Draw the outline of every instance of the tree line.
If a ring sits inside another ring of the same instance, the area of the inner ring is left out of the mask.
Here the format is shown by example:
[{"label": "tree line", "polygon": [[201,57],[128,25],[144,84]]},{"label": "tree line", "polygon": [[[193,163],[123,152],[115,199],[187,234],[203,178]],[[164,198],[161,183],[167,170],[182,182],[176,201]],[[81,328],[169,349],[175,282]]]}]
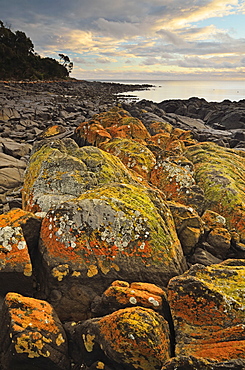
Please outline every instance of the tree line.
[{"label": "tree line", "polygon": [[0,80],[8,79],[23,80],[35,80],[58,79],[63,79],[68,77],[70,72],[72,71],[73,65],[68,56],[59,53],[61,63],[54,59],[47,57],[43,58],[34,51],[34,46],[31,40],[24,32],[20,31],[14,32],[0,20]]}]

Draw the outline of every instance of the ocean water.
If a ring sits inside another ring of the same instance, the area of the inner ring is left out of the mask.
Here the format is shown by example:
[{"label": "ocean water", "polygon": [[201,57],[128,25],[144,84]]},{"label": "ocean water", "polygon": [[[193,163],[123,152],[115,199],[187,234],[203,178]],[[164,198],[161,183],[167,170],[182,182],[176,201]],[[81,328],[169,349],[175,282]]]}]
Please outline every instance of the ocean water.
[{"label": "ocean water", "polygon": [[133,96],[139,100],[146,99],[155,102],[159,102],[170,99],[188,99],[191,97],[203,98],[209,102],[213,101],[220,102],[227,99],[233,101],[237,101],[245,99],[245,80],[230,80],[204,81],[164,80],[109,80],[103,80],[103,82],[114,82],[130,84],[147,84],[154,85],[154,87],[147,90],[130,92],[123,94]]}]

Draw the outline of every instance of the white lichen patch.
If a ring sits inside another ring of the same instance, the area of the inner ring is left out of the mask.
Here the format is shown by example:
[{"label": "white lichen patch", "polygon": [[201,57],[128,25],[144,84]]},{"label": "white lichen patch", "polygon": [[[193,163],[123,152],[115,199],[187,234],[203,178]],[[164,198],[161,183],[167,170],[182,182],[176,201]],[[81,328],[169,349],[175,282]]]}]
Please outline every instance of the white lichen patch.
[{"label": "white lichen patch", "polygon": [[24,250],[27,246],[25,241],[23,235],[21,227],[14,227],[6,226],[0,228],[0,248],[2,248],[9,252],[12,251],[14,245],[20,250]]},{"label": "white lichen patch", "polygon": [[160,305],[159,301],[158,301],[153,297],[149,297],[148,299],[149,303],[150,303],[155,307],[161,306]]},{"label": "white lichen patch", "polygon": [[135,305],[136,303],[137,305],[137,299],[134,297],[130,297],[129,300],[130,303]]}]

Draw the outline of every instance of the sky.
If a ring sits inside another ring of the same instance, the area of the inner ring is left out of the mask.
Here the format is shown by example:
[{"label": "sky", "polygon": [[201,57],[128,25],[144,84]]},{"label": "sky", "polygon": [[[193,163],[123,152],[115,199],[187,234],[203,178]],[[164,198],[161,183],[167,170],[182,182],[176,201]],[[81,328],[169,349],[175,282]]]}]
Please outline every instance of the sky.
[{"label": "sky", "polygon": [[245,0],[232,0],[228,1],[218,0],[83,0],[0,0],[0,19],[14,31],[21,30],[32,40],[36,52],[43,57],[51,57],[58,60],[58,53],[68,55],[74,66],[71,76],[79,79],[94,80],[214,80],[245,79]]}]

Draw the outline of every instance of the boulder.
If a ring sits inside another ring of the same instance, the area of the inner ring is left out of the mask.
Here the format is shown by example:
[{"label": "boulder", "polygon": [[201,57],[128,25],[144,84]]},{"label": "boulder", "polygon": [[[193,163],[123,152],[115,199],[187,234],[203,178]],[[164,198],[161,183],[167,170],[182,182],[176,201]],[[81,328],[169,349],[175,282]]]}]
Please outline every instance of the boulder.
[{"label": "boulder", "polygon": [[10,189],[15,188],[22,185],[23,184],[24,176],[24,171],[26,167],[26,162],[13,157],[4,153],[0,153],[0,193],[4,193]]},{"label": "boulder", "polygon": [[19,292],[17,293],[33,295],[33,283],[32,266],[25,238],[24,237],[22,229],[18,223],[12,223],[16,226],[10,226],[11,224],[9,221],[8,216],[0,215],[0,295],[3,296],[10,291]]},{"label": "boulder", "polygon": [[234,360],[221,362],[217,361],[210,361],[200,358],[196,358],[192,356],[179,356],[171,359],[165,363],[161,370],[217,370],[243,370],[245,365],[245,361],[241,360]]},{"label": "boulder", "polygon": [[78,349],[81,357],[85,360],[88,365],[96,360],[106,362],[111,361],[119,369],[160,370],[162,366],[170,357],[170,345],[168,324],[163,317],[153,310],[137,306],[129,308],[122,309],[104,317],[88,320],[81,324],[76,325],[74,330],[75,332],[74,338],[78,345]]},{"label": "boulder", "polygon": [[139,282],[127,283],[129,282],[123,281],[115,280],[108,288],[99,299],[97,298],[93,303],[92,309],[93,313],[97,316],[102,316],[123,308],[136,306],[141,306],[146,308],[150,308],[158,312],[163,313],[163,306],[167,304],[167,299],[165,291],[159,287],[154,284]]},{"label": "boulder", "polygon": [[23,190],[23,209],[33,212],[42,211],[46,212],[51,208],[63,202],[79,196],[88,190],[107,183],[114,182],[119,182],[136,184],[137,182],[129,171],[118,158],[95,147],[87,147],[79,148],[75,142],[69,138],[61,140],[47,141],[43,141],[37,144],[31,157],[25,176]]},{"label": "boulder", "polygon": [[150,173],[152,169],[156,163],[156,159],[154,155],[146,146],[139,143],[130,139],[114,139],[100,145],[100,148],[118,157],[124,163],[126,167],[137,172],[141,176],[149,181]]},{"label": "boulder", "polygon": [[3,310],[1,316],[0,342],[1,354],[1,366],[2,370],[21,369],[31,370],[35,369],[60,370],[70,370],[70,365],[66,335],[58,317],[52,308],[47,302],[23,296],[13,292],[7,294],[4,303]]},{"label": "boulder", "polygon": [[170,278],[183,272],[186,268],[185,259],[175,229],[174,224],[170,210],[156,192],[137,186],[117,183],[98,187],[93,190],[88,191],[78,198],[65,203],[49,211],[43,220],[41,229],[40,250],[41,261],[37,265],[40,275],[41,284],[45,299],[52,303],[57,312],[63,320],[79,320],[91,317],[90,304],[96,295],[101,295],[114,280],[123,279],[130,282],[139,281],[144,281],[162,286],[166,285]]},{"label": "boulder", "polygon": [[160,158],[152,169],[150,179],[151,183],[163,191],[166,196],[168,200],[175,200],[181,203],[186,204],[187,200],[192,188],[195,184],[195,180],[189,170],[173,162],[170,158],[162,159]]},{"label": "boulder", "polygon": [[175,352],[176,356],[189,356],[222,362],[240,359],[244,361],[245,357],[244,310],[245,284],[244,285],[245,269],[245,265],[243,260],[228,260],[223,263],[206,267],[198,264],[191,267],[191,269],[182,275],[171,279],[168,286],[168,298],[173,318],[176,337],[176,343]]},{"label": "boulder", "polygon": [[124,138],[131,139],[137,141],[141,143],[145,143],[145,140],[149,139],[150,135],[145,127],[142,122],[138,119],[131,116],[128,112],[124,110],[119,107],[115,107],[108,111],[109,112],[104,112],[97,115],[94,115],[92,119],[79,125],[75,131],[76,137],[76,141],[81,145],[94,145],[99,146],[102,142],[106,142],[112,138]]},{"label": "boulder", "polygon": [[237,152],[231,149],[223,148],[213,143],[199,143],[188,148],[185,154],[194,164],[195,170],[194,177],[197,183],[204,191],[206,202],[206,209],[209,209],[219,214],[225,218],[229,229],[236,229],[240,234],[243,239],[245,239],[245,206],[244,199],[245,177],[245,158]]},{"label": "boulder", "polygon": [[176,202],[170,201],[166,203],[169,205],[169,206],[174,219],[175,224],[178,236],[182,246],[185,255],[189,255],[197,244],[200,238],[204,232],[204,223],[201,218],[196,211],[192,208]]},{"label": "boulder", "polygon": [[38,246],[40,228],[41,226],[41,218],[30,212],[28,212],[18,208],[15,208],[1,215],[0,216],[0,226],[14,227],[21,228],[23,235],[27,245],[30,256],[34,258],[36,254]]},{"label": "boulder", "polygon": [[3,151],[3,153],[16,158],[19,159],[22,157],[28,156],[30,153],[31,149],[31,145],[26,143],[18,143],[8,138],[0,138],[0,145],[2,145]]}]

